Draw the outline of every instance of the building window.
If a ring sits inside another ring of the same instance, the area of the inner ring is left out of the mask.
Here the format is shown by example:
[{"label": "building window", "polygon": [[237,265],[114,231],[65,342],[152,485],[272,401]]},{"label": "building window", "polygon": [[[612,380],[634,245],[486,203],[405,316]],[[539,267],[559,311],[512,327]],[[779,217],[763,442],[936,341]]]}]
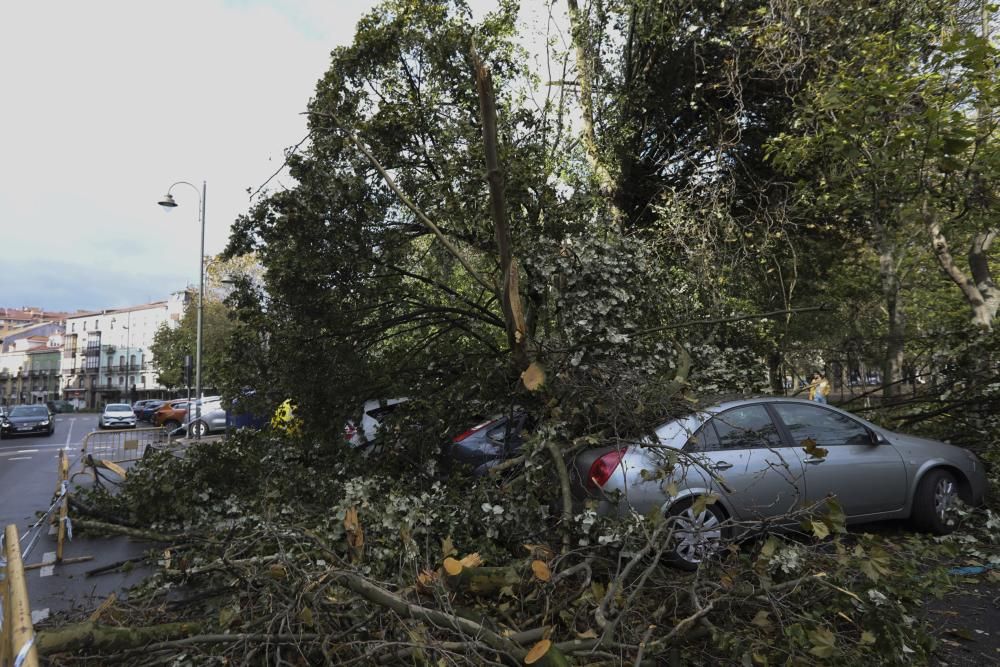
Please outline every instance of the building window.
[{"label": "building window", "polygon": [[129,368],[135,367],[136,363],[136,356],[137,355],[134,354],[130,355],[129,363]]},{"label": "building window", "polygon": [[146,384],[146,377],[147,376],[143,375],[141,377],[141,383],[144,387]]},{"label": "building window", "polygon": [[80,377],[78,381],[78,387],[82,389],[83,387],[84,389],[84,378]]},{"label": "building window", "polygon": [[119,386],[124,385],[125,381],[125,377],[124,376],[120,376],[119,379]]},{"label": "building window", "polygon": [[71,324],[71,332],[75,332],[75,322],[74,322],[72,323]]},{"label": "building window", "polygon": [[119,370],[124,370],[125,366],[125,357],[124,355],[120,355],[119,360]]},{"label": "building window", "polygon": [[110,388],[112,385],[112,378],[111,376],[107,376],[106,382],[106,386]]},{"label": "building window", "polygon": [[83,331],[87,331],[87,324],[85,320],[82,323],[82,325]]}]

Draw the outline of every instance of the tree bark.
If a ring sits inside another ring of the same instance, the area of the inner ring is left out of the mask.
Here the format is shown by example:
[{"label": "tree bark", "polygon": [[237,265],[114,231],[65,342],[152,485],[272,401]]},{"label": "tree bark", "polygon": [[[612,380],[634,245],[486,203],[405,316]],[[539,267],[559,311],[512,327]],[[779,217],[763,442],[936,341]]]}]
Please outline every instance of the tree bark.
[{"label": "tree bark", "polygon": [[990,248],[996,236],[996,230],[990,230],[976,234],[971,244],[968,259],[971,275],[966,275],[957,265],[951,253],[937,217],[925,199],[922,206],[922,216],[928,232],[934,254],[943,271],[960,289],[972,311],[972,324],[990,331],[1000,303],[1000,297],[993,279],[988,261]]},{"label": "tree bark", "polygon": [[902,297],[897,265],[896,248],[886,237],[887,232],[883,229],[880,234],[879,249],[880,274],[887,315],[887,333],[883,364],[882,392],[884,398],[895,398],[899,392],[899,381],[902,377],[905,337],[905,321],[902,309]]},{"label": "tree bark", "polygon": [[581,106],[582,140],[588,161],[600,188],[610,207],[613,219],[619,229],[624,223],[624,213],[619,206],[616,182],[600,153],[594,127],[593,69],[590,58],[591,51],[588,26],[576,0],[567,0],[573,44],[576,57]]},{"label": "tree bark", "polygon": [[41,655],[50,655],[56,653],[77,651],[83,649],[95,649],[100,652],[111,652],[141,647],[149,643],[192,636],[200,632],[200,624],[191,622],[169,623],[160,625],[136,628],[104,626],[90,621],[86,621],[56,629],[39,632],[36,638],[36,644]]},{"label": "tree bark", "polygon": [[519,373],[528,368],[529,364],[527,348],[527,328],[520,298],[518,268],[514,260],[510,228],[505,203],[504,176],[499,164],[495,98],[491,75],[488,69],[482,64],[474,47],[471,51],[480,105],[488,183],[490,191],[491,208],[500,263],[500,276],[499,295],[505,322],[509,348],[512,354],[513,365]]}]

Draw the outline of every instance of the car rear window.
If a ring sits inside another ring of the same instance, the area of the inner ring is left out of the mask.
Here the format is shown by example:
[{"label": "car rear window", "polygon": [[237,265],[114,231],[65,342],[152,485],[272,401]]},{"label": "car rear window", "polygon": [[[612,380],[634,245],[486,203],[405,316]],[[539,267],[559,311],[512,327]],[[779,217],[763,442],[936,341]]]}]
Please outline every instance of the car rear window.
[{"label": "car rear window", "polygon": [[120,412],[123,411],[131,411],[132,409],[130,405],[124,404],[108,404],[105,409],[108,411]]}]

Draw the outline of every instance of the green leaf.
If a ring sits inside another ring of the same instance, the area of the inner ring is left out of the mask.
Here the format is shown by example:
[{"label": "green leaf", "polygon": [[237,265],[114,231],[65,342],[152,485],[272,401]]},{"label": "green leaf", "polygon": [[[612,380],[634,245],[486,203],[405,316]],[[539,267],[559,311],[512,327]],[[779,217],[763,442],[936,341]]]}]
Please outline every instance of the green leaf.
[{"label": "green leaf", "polygon": [[815,537],[821,540],[824,539],[830,535],[830,531],[827,525],[823,521],[813,520],[811,524],[812,531]]}]

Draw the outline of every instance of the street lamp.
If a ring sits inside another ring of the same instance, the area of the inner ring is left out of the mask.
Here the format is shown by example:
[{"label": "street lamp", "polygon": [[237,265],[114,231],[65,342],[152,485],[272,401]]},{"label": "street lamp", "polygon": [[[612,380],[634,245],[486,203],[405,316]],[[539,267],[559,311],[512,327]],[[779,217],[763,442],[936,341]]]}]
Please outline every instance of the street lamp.
[{"label": "street lamp", "polygon": [[199,259],[199,287],[197,309],[196,349],[196,395],[195,418],[200,418],[201,383],[202,335],[204,288],[204,257],[206,184],[204,180],[200,193],[196,186],[186,181],[179,181],[171,185],[163,199],[157,203],[168,211],[178,206],[171,193],[174,186],[185,185],[192,188],[199,197],[199,202],[201,233]]}]

